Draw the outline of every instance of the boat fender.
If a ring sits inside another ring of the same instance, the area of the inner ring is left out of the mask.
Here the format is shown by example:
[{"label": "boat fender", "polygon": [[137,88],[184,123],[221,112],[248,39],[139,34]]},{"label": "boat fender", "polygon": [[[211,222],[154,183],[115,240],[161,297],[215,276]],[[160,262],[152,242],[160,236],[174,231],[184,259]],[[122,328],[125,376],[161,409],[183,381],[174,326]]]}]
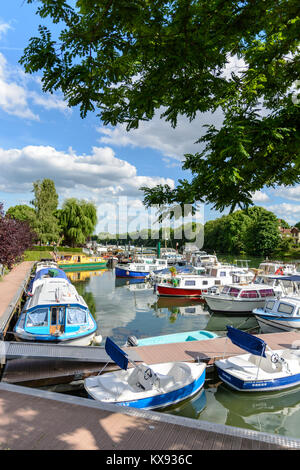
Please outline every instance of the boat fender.
[{"label": "boat fender", "polygon": [[134,336],[129,336],[127,340],[127,346],[131,347],[135,347],[138,346],[138,341],[136,337]]}]

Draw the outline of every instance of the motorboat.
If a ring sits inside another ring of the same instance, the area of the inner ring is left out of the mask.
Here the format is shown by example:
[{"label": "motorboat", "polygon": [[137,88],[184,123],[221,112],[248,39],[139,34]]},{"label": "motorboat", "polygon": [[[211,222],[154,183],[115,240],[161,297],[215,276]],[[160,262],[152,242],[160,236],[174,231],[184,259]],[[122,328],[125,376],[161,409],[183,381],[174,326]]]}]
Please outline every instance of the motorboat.
[{"label": "motorboat", "polygon": [[116,277],[129,278],[138,278],[143,279],[147,277],[150,273],[155,272],[159,272],[168,267],[167,259],[163,259],[155,258],[157,259],[150,258],[139,261],[130,263],[123,265],[118,264],[115,268],[115,273]]},{"label": "motorboat", "polygon": [[134,336],[129,336],[127,340],[126,346],[132,346],[130,347],[141,346],[145,346],[163,344],[179,343],[184,342],[193,341],[197,341],[213,339],[218,337],[218,335],[212,332],[204,330],[193,330],[195,331],[179,332],[177,333],[158,336],[142,338],[138,339]]},{"label": "motorboat", "polygon": [[[92,376],[85,379],[84,384],[85,389],[90,397],[102,403],[138,408],[149,409],[153,409],[164,408],[180,402],[197,394],[204,385],[206,370],[206,365],[200,362],[196,363],[181,362],[161,363],[152,364],[151,367],[144,363],[137,364],[129,359],[126,353],[107,336],[105,346],[105,350],[114,362],[119,366],[120,370],[103,374],[103,368],[97,376]],[[132,367],[128,368],[129,361]]]},{"label": "motorboat", "polygon": [[[54,270],[58,272],[55,276],[46,274],[47,269],[42,269],[37,272],[23,308],[19,318],[13,330],[16,341],[23,341],[53,343],[78,345],[82,346],[91,344],[96,336],[97,324],[90,312],[88,306],[82,296],[80,296],[75,288],[60,269]],[[97,342],[101,341],[100,334],[97,338]],[[48,268],[48,273],[54,268]]]},{"label": "motorboat", "polygon": [[153,284],[155,287],[159,283],[167,281],[180,274],[191,275],[203,275],[206,273],[206,269],[203,267],[197,268],[191,265],[187,265],[183,266],[175,265],[173,269],[169,267],[157,273],[152,272],[147,277]]},{"label": "motorboat", "polygon": [[192,275],[188,274],[177,274],[170,279],[164,279],[164,281],[157,284],[156,289],[158,295],[163,296],[197,297],[201,297],[213,288],[217,289],[226,284],[231,283],[237,284],[250,282],[253,278],[254,274],[248,270],[242,269],[232,265],[220,265],[207,268],[207,269],[205,274],[196,274]]},{"label": "motorboat", "polygon": [[260,338],[227,325],[227,335],[233,344],[246,351],[247,353],[230,357],[215,361],[215,365],[220,379],[226,384],[233,389],[245,392],[270,391],[280,390],[294,387],[300,384],[300,349],[287,349],[273,350]]},{"label": "motorboat", "polygon": [[225,285],[221,292],[215,292],[204,294],[202,295],[211,310],[215,311],[232,313],[237,312],[252,312],[253,309],[263,307],[267,299],[276,299],[277,296],[273,288],[271,288],[263,284],[258,284],[238,285],[232,284],[230,285]]},{"label": "motorboat", "polygon": [[273,261],[265,260],[259,264],[258,270],[261,274],[278,275],[290,275],[297,274],[297,268],[295,264],[291,263],[284,263],[280,261]]},{"label": "motorboat", "polygon": [[300,296],[283,296],[278,299],[268,300],[263,307],[254,309],[253,312],[261,328],[264,333],[273,332],[277,330],[286,331],[300,331]]}]

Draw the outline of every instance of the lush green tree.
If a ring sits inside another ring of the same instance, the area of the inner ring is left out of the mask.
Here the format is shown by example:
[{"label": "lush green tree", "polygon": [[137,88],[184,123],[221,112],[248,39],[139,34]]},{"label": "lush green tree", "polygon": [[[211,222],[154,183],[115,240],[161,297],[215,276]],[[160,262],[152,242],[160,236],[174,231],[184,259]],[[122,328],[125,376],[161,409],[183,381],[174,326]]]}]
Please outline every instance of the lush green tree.
[{"label": "lush green tree", "polygon": [[50,179],[38,180],[33,183],[34,198],[32,202],[35,209],[36,216],[36,220],[33,227],[38,236],[40,243],[48,243],[55,242],[59,239],[60,229],[58,220],[55,214],[57,210],[58,202],[58,196],[56,191],[54,182]]},{"label": "lush green tree", "polygon": [[70,245],[73,247],[85,243],[88,237],[92,235],[95,229],[97,222],[97,209],[93,203],[82,200],[78,200],[75,198],[70,198],[64,201],[62,208],[59,212],[59,217],[60,223],[64,236],[65,243]]},{"label": "lush green tree", "polygon": [[18,205],[14,206],[11,206],[6,212],[6,216],[8,216],[14,219],[22,221],[29,222],[28,223],[30,227],[34,227],[36,223],[36,215],[35,210],[31,207],[27,205]]},{"label": "lush green tree", "polygon": [[[44,25],[39,27],[39,36],[31,39],[20,61],[28,73],[42,71],[43,91],[61,90],[69,106],[79,106],[83,118],[90,111],[97,110],[104,124],[127,123],[127,129],[137,128],[140,121],[149,120],[158,112],[175,127],[179,116],[183,115],[192,120],[198,118],[200,113],[222,109],[224,117],[222,127],[210,126],[199,142],[206,147],[194,155],[186,155],[183,168],[192,172],[192,180],[180,180],[175,190],[166,185],[150,189],[144,187],[145,205],[204,202],[212,203],[216,209],[246,207],[252,203],[252,193],[262,188],[280,185],[293,185],[299,183],[299,121],[299,100],[292,88],[299,77],[299,2],[295,0],[172,0],[78,0],[69,5],[66,0],[37,0],[39,17],[55,22],[54,32]],[[240,70],[229,70],[233,58],[239,58]]]},{"label": "lush green tree", "polygon": [[259,255],[268,256],[272,254],[272,252],[276,250],[281,240],[280,234],[278,228],[278,219],[273,213],[261,207],[254,206],[250,208],[246,211],[252,221],[252,222],[245,235],[245,243],[247,247],[247,253],[254,255]]},{"label": "lush green tree", "polygon": [[300,228],[300,222],[299,222],[294,225],[294,226],[298,228],[299,230]]}]

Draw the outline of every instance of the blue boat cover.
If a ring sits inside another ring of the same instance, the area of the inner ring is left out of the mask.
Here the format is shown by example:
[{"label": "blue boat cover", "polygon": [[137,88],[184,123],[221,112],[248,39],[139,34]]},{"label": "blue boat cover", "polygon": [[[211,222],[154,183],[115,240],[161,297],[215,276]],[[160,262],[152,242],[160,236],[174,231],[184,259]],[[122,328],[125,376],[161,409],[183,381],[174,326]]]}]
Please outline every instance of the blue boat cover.
[{"label": "blue boat cover", "polygon": [[36,280],[40,279],[45,275],[49,275],[52,277],[57,278],[61,278],[65,279],[69,282],[70,282],[65,272],[62,270],[58,268],[46,268],[39,270],[36,274],[34,280]]},{"label": "blue boat cover", "polygon": [[105,350],[107,353],[116,364],[122,369],[127,370],[128,365],[128,361],[127,354],[108,337],[106,339],[105,346]]},{"label": "blue boat cover", "polygon": [[241,348],[255,355],[266,357],[265,354],[266,344],[263,340],[243,331],[237,329],[228,325],[227,326],[227,334],[228,338],[232,341],[232,343]]}]

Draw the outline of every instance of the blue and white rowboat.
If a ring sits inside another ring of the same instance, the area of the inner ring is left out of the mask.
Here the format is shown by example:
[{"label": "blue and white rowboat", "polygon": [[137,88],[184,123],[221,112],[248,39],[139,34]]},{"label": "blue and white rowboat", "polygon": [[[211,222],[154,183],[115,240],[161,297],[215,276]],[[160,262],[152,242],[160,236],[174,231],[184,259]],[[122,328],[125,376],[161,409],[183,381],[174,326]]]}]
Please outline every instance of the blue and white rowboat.
[{"label": "blue and white rowboat", "polygon": [[215,361],[219,377],[230,387],[236,390],[248,392],[263,391],[272,391],[285,389],[294,387],[300,384],[300,349],[294,349],[271,350],[263,340],[246,332],[227,326],[228,331],[227,336],[234,344],[248,352],[248,354],[239,355],[220,360]]},{"label": "blue and white rowboat", "polygon": [[106,338],[105,349],[108,355],[114,360],[121,370],[87,378],[84,382],[85,388],[90,397],[103,403],[116,404],[122,406],[149,409],[163,408],[182,401],[196,394],[203,387],[205,379],[206,365],[203,363],[196,363],[178,362],[154,364],[150,367],[146,364],[138,364],[132,363],[133,367],[128,370],[128,364],[129,360],[126,353],[121,349],[109,338]]}]

